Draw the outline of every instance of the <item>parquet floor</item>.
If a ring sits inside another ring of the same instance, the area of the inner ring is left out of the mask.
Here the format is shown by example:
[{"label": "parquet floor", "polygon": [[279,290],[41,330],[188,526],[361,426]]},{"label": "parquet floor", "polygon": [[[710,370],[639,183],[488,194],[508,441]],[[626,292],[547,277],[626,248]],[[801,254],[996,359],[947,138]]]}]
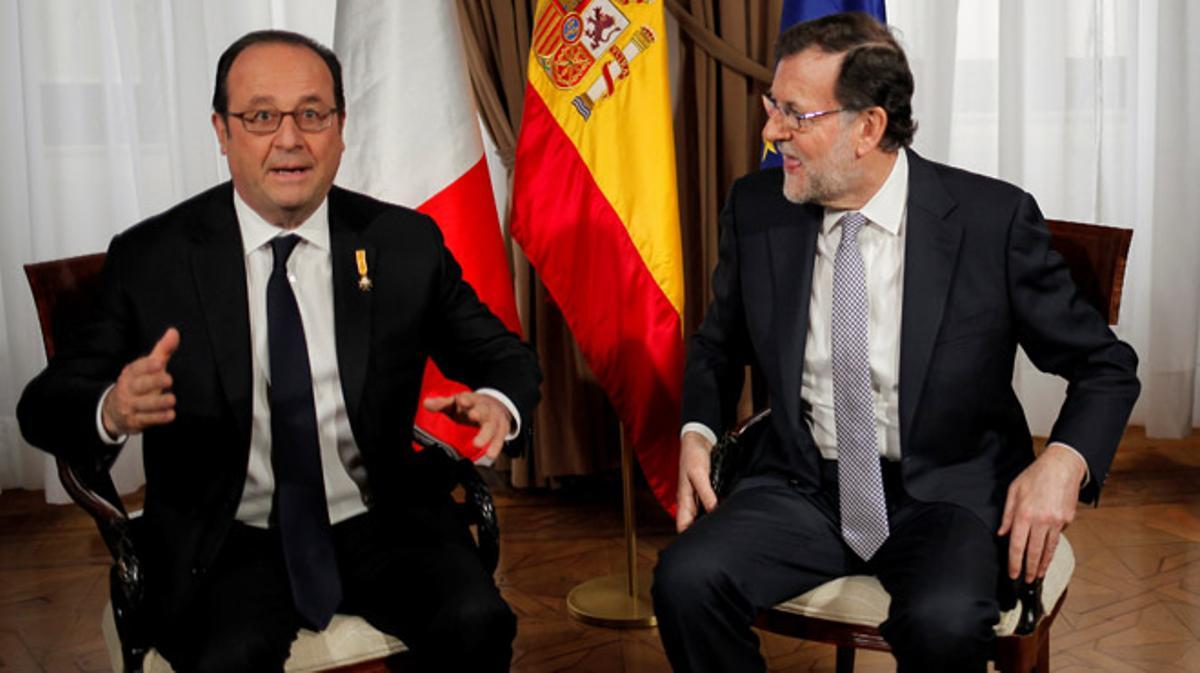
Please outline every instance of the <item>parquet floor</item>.
[{"label": "parquet floor", "polygon": [[[1092,671],[1135,672],[1200,671],[1200,432],[1182,441],[1147,440],[1136,427],[1127,434],[1098,509],[1084,509],[1068,532],[1079,562],[1066,604],[1053,629],[1052,664],[1057,673]],[[499,490],[497,499],[503,531],[503,552],[497,580],[520,619],[513,672],[649,673],[669,670],[654,630],[615,631],[581,625],[566,617],[565,595],[577,582],[624,568],[619,486],[614,479],[591,479],[549,494]],[[89,518],[76,508],[44,505],[38,492],[11,491],[0,494],[0,673],[38,671],[49,673],[108,671],[108,662],[98,624],[98,614],[106,599],[108,557]],[[766,635],[763,646],[773,672],[833,671],[833,648]],[[640,493],[638,517],[640,572],[649,573],[657,553],[672,538],[672,523]],[[895,670],[888,655],[860,652],[857,670],[865,673]]]}]

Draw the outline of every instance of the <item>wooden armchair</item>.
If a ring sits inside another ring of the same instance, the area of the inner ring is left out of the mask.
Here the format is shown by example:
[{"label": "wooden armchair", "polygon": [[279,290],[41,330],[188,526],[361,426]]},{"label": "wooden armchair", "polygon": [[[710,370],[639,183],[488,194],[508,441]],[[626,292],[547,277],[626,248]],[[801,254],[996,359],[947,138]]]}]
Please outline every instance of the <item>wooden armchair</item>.
[{"label": "wooden armchair", "polygon": [[[164,672],[172,669],[150,644],[141,609],[144,583],[141,562],[138,555],[139,519],[126,511],[109,475],[116,452],[87,464],[70,463],[60,458],[56,460],[60,479],[71,498],[92,516],[114,562],[110,572],[110,602],[101,618],[114,672]],[[359,617],[338,614],[322,633],[302,630],[293,645],[286,668],[288,672],[328,670],[361,673],[402,670],[407,648],[400,640],[376,630]],[[24,265],[35,302],[47,358],[54,358],[56,344],[78,326],[96,292],[105,257],[103,253]],[[463,516],[475,528],[479,555],[486,569],[494,572],[499,558],[499,530],[490,490],[470,461],[457,460],[454,470],[464,491]],[[418,428],[414,428],[414,442],[451,460],[453,450]]]},{"label": "wooden armchair", "polygon": [[[892,650],[877,628],[886,617],[890,598],[874,576],[852,576],[835,579],[761,613],[756,624],[763,630],[837,646],[836,672],[852,673],[856,648],[884,651]],[[1014,586],[1016,606],[1001,614],[993,658],[996,670],[1008,673],[1048,673],[1050,627],[1062,606],[1075,563],[1073,551],[1064,534],[1045,578],[1030,584],[1020,581]],[[1105,316],[1109,324],[1117,324],[1127,256],[1132,234],[1132,230],[1088,224],[1049,220],[1053,248],[1063,256],[1082,295]],[[712,486],[720,498],[730,491],[772,412],[769,408],[759,411],[723,437],[713,449],[711,471]]]}]

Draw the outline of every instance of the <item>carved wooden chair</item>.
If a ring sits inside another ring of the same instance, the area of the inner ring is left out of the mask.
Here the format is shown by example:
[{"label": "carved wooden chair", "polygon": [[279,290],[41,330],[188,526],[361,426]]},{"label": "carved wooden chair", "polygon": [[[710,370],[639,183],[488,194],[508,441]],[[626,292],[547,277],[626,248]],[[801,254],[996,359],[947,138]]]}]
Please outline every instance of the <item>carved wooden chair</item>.
[{"label": "carved wooden chair", "polygon": [[[876,579],[868,575],[840,577],[761,613],[756,624],[763,630],[837,646],[836,673],[853,673],[856,648],[892,651],[877,629],[886,617],[891,598]],[[1063,604],[1075,563],[1074,552],[1064,534],[1045,578],[1030,584],[1021,581],[1015,586],[1016,606],[1002,613],[995,629],[997,637],[993,657],[996,670],[1008,673],[1048,673],[1050,629]],[[1097,308],[1111,325],[1117,324],[1125,269],[1132,231],[1128,229],[1052,220],[1047,223],[1052,235],[1052,247],[1064,258],[1083,297]],[[719,497],[730,490],[747,455],[757,443],[757,436],[766,429],[769,407],[753,415],[723,437],[713,451],[712,484]]]},{"label": "carved wooden chair", "polygon": [[[149,642],[141,610],[144,582],[137,547],[139,520],[126,511],[108,472],[117,453],[84,465],[57,459],[58,475],[71,498],[92,516],[115,562],[110,570],[110,603],[104,609],[101,622],[114,672],[164,673],[173,670]],[[337,614],[328,628],[318,633],[302,629],[293,646],[285,669],[290,672],[335,670],[344,673],[371,673],[403,670],[407,648],[398,638],[382,633],[357,616]],[[103,253],[24,265],[35,302],[48,360],[54,357],[56,344],[78,326],[95,295],[105,257]],[[480,557],[489,573],[495,570],[499,556],[499,533],[492,496],[485,482],[469,461],[459,460],[454,469],[464,492],[463,515],[474,527]],[[414,427],[414,441],[426,449],[450,456],[452,450],[428,434]]]}]

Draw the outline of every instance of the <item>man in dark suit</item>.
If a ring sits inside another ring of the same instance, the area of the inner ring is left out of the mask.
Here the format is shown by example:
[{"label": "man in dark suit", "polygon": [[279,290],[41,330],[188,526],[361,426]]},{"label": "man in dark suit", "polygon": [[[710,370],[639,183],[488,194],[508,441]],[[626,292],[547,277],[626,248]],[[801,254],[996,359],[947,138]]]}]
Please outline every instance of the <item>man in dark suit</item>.
[{"label": "man in dark suit", "polygon": [[111,451],[132,433],[144,433],[146,488],[143,555],[154,643],[178,671],[280,670],[299,628],[323,629],[334,611],[357,614],[405,641],[428,670],[507,670],[516,619],[484,570],[449,495],[452,480],[445,457],[412,450],[412,425],[427,357],[475,391],[424,402],[425,406],[481,428],[474,442],[494,458],[537,402],[539,374],[534,356],[477,298],[430,218],[332,186],[342,154],[345,107],[340,66],[332,51],[294,32],[264,31],[243,36],[222,55],[218,65],[211,123],[233,179],[117,235],[109,250],[96,317],[26,389],[17,412],[28,441],[56,454],[82,458]]},{"label": "man in dark suit", "polygon": [[[998,613],[997,589],[1001,576],[1043,575],[1079,498],[1095,501],[1138,391],[1135,355],[1078,294],[1031,196],[1008,184],[924,160],[907,148],[915,130],[910,101],[914,83],[903,52],[886,28],[865,14],[841,14],[798,25],[781,36],[763,136],[782,153],[783,168],[751,174],[734,185],[722,215],[713,302],[691,342],[686,370],[677,526],[683,535],[661,555],[652,593],[666,651],[676,671],[751,671],[764,669],[751,626],[757,612],[837,576],[875,574],[893,598],[882,629],[903,671],[984,671]],[[730,426],[746,365],[763,371],[773,410],[769,427],[731,495],[718,506],[707,479],[714,434]],[[1026,421],[1010,384],[1018,343],[1039,367],[1069,380],[1068,394],[1045,451],[1035,458]],[[709,514],[697,521],[698,502]]]}]

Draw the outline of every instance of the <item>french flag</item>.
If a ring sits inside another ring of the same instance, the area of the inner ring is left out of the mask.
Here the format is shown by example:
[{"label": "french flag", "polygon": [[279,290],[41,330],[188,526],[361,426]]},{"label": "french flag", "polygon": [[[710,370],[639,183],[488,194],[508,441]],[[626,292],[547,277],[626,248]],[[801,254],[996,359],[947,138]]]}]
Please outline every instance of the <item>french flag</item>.
[{"label": "french flag", "polygon": [[[521,333],[511,275],[494,198],[454,2],[421,2],[338,3],[334,43],[343,65],[347,101],[346,154],[337,183],[387,201],[411,207],[432,217],[439,225],[447,245],[463,269],[463,276],[489,308],[512,332]],[[447,417],[418,408],[416,424],[472,460],[480,457],[483,451],[470,443],[478,428],[456,424]],[[421,397],[452,395],[466,388],[445,378],[432,361],[428,362]]]}]

